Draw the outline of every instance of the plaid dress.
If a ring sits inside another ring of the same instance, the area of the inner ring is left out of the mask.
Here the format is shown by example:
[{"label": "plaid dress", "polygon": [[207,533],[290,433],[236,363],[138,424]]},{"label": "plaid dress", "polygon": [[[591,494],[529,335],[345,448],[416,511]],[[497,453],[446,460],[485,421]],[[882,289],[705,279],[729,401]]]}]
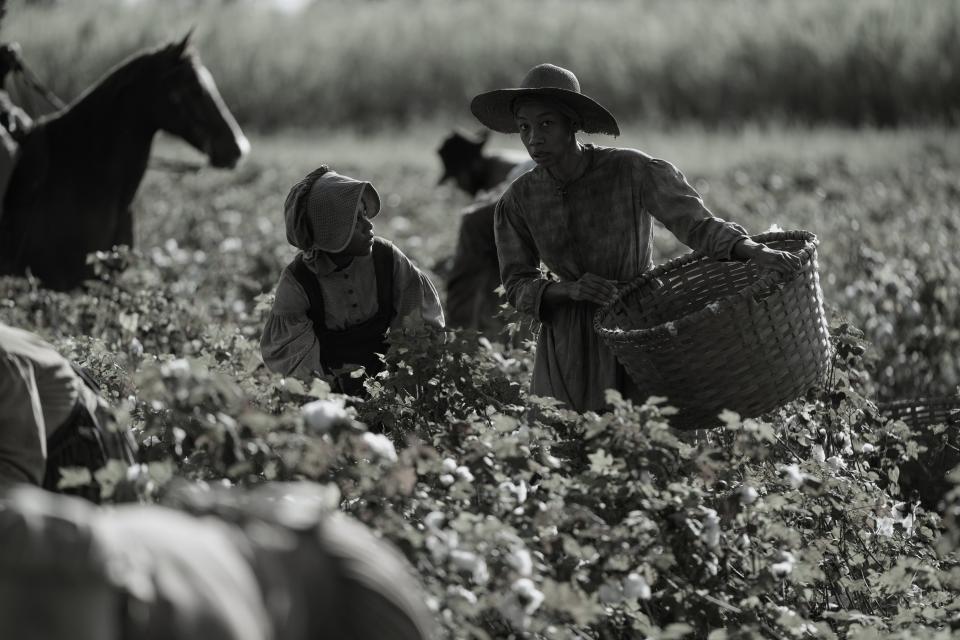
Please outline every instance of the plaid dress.
[{"label": "plaid dress", "polygon": [[537,342],[531,393],[557,398],[576,411],[602,410],[606,404],[605,389],[614,389],[636,399],[636,391],[623,368],[593,330],[592,321],[597,305],[573,302],[556,306],[549,315],[541,306],[543,292],[551,281],[542,270],[541,263],[562,281],[575,281],[588,272],[609,280],[627,282],[651,268],[653,217],[663,223],[678,239],[694,249],[718,259],[729,259],[734,245],[746,236],[742,227],[713,216],[679,170],[667,161],[655,159],[637,150],[586,146],[587,166],[581,176],[564,184],[540,166],[518,178],[500,199],[495,216],[495,232],[502,279],[509,301],[517,310],[540,319],[542,326]]}]

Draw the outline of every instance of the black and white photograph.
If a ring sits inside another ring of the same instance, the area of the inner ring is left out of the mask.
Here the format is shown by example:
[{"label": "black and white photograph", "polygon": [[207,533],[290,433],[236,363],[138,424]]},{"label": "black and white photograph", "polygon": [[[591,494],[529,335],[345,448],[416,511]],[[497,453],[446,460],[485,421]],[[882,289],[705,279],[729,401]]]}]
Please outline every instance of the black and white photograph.
[{"label": "black and white photograph", "polygon": [[0,0],[0,640],[950,640],[960,629],[960,0]]}]

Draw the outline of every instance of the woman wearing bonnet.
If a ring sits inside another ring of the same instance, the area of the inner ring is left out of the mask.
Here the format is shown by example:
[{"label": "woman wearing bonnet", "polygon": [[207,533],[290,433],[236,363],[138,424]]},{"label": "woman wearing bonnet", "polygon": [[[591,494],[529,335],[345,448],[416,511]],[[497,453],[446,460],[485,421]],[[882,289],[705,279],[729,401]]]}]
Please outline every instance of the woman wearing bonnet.
[{"label": "woman wearing bonnet", "polygon": [[[531,68],[518,87],[485,92],[472,99],[471,110],[482,124],[500,133],[517,133],[537,167],[516,179],[497,203],[495,233],[503,283],[510,303],[519,311],[534,316],[543,324],[537,341],[531,393],[557,398],[576,411],[604,410],[606,389],[615,389],[636,400],[637,391],[622,366],[591,328],[593,313],[615,295],[619,284],[628,282],[651,268],[653,218],[659,220],[684,244],[716,259],[751,260],[761,266],[789,275],[800,268],[799,258],[752,241],[741,226],[714,216],[675,166],[637,150],[584,144],[577,139],[577,132],[619,135],[619,124],[609,111],[581,91],[579,81],[571,71],[547,63]],[[557,279],[548,278],[541,269],[541,262]]]},{"label": "woman wearing bonnet", "polygon": [[445,320],[434,284],[395,245],[375,235],[372,220],[380,211],[380,198],[373,184],[342,175],[322,165],[292,187],[285,201],[284,214],[288,241],[301,251],[282,272],[276,291],[276,297],[261,336],[261,353],[267,367],[274,372],[308,378],[315,375],[334,376],[335,390],[350,393],[362,392],[361,381],[340,371],[362,365],[371,376],[383,368],[378,354],[387,353],[386,334],[390,330],[427,325],[442,329]]}]

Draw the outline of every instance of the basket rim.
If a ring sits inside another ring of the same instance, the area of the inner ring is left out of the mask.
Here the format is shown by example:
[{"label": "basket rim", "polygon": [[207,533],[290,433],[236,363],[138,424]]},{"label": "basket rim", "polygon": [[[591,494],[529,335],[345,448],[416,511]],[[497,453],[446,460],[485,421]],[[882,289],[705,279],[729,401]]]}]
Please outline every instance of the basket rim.
[{"label": "basket rim", "polygon": [[[637,277],[620,290],[614,297],[595,312],[593,320],[594,331],[604,339],[618,342],[633,341],[665,335],[674,335],[681,329],[698,322],[708,316],[717,316],[745,298],[758,300],[789,283],[777,272],[770,272],[763,275],[754,282],[735,293],[721,298],[714,303],[670,321],[645,328],[625,330],[610,329],[603,326],[603,320],[615,304],[655,278],[680,270],[690,264],[714,259],[699,252],[691,252],[662,263]],[[789,240],[803,240],[804,246],[793,253],[801,259],[801,267],[790,281],[800,276],[804,268],[811,262],[819,241],[816,235],[806,230],[768,232],[747,236],[754,241],[760,243]]]}]

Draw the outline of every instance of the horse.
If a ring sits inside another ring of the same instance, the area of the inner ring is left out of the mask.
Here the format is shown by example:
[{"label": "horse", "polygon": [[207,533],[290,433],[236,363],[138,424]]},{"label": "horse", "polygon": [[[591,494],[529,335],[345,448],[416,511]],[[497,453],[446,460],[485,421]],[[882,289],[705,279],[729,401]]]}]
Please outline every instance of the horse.
[{"label": "horse", "polygon": [[48,289],[70,290],[92,275],[87,262],[87,254],[121,245],[133,246],[133,216],[130,206],[146,170],[154,136],[161,130],[180,138],[206,155],[213,168],[233,168],[249,149],[249,143],[219,94],[212,77],[191,45],[189,32],[183,39],[134,55],[119,64],[62,110],[40,118],[21,141],[20,156],[9,182],[0,217],[0,275],[22,275],[29,270]]}]

